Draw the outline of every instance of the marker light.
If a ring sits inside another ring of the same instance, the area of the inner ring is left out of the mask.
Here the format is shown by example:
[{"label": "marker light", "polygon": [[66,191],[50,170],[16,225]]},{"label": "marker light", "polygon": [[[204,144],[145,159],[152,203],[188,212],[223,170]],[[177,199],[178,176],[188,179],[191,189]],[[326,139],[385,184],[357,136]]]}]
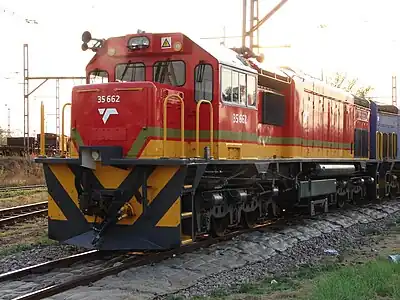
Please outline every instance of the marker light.
[{"label": "marker light", "polygon": [[182,43],[178,42],[175,42],[173,46],[174,50],[177,51],[181,51],[182,47]]},{"label": "marker light", "polygon": [[116,49],[114,48],[109,48],[107,52],[108,55],[110,56],[114,56],[116,53]]},{"label": "marker light", "polygon": [[132,50],[137,49],[139,49],[148,48],[150,43],[149,39],[146,37],[133,37],[129,39],[127,47]]},{"label": "marker light", "polygon": [[93,151],[92,150],[91,155],[94,161],[96,161],[100,159],[100,153],[97,151]]}]

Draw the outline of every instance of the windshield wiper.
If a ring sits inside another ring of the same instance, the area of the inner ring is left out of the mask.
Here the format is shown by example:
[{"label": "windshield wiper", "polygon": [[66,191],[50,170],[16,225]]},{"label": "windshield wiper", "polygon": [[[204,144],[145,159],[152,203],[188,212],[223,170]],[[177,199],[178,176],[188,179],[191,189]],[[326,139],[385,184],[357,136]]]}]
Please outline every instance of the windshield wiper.
[{"label": "windshield wiper", "polygon": [[124,71],[123,71],[121,76],[119,80],[120,80],[122,81],[128,69],[132,63],[132,62],[133,61],[129,60],[124,69]]}]

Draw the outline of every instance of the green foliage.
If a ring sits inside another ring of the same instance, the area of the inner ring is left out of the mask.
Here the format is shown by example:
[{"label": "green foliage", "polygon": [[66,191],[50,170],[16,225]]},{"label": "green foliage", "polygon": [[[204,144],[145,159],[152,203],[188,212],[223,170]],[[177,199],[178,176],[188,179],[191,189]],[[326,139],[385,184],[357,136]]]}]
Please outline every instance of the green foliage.
[{"label": "green foliage", "polygon": [[0,127],[0,145],[5,145],[7,141],[7,131],[5,130]]},{"label": "green foliage", "polygon": [[358,82],[358,78],[354,78],[350,79],[347,76],[347,74],[336,72],[334,76],[327,81],[333,86],[343,89],[354,94],[359,97],[363,98],[368,99],[368,94],[374,90],[374,89],[371,85],[365,86],[361,86],[357,84]]},{"label": "green foliage", "polygon": [[327,273],[316,280],[316,284],[309,299],[343,300],[352,299],[366,300],[369,299],[400,299],[400,270],[400,264],[395,264],[388,261],[378,260],[359,266],[342,268],[334,272]]}]

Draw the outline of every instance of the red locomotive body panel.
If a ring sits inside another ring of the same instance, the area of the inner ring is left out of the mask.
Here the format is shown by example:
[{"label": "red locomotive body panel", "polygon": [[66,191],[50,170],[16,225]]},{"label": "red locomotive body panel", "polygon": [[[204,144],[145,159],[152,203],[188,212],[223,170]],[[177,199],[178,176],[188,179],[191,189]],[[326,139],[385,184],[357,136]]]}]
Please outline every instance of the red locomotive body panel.
[{"label": "red locomotive body panel", "polygon": [[[354,100],[348,93],[288,69],[283,69],[272,72],[250,67],[243,63],[228,49],[223,52],[210,52],[179,33],[166,34],[139,34],[149,39],[149,48],[131,50],[127,46],[136,35],[130,35],[108,39],[87,66],[88,84],[94,72],[105,72],[108,81],[135,81],[105,85],[92,84],[74,89],[73,101],[81,103],[73,106],[73,130],[75,146],[79,147],[79,136],[83,145],[122,145],[126,157],[180,157],[181,110],[179,101],[169,101],[167,108],[167,142],[163,144],[164,112],[163,103],[168,91],[181,95],[184,103],[184,156],[196,156],[196,107],[198,98],[195,91],[197,68],[200,64],[211,67],[213,122],[214,147],[211,151],[214,157],[223,158],[319,157],[340,158],[353,157],[354,129],[360,124],[355,121]],[[208,105],[201,105],[199,111],[200,148],[209,145],[210,115]],[[114,97],[129,103],[97,103],[97,97]],[[256,75],[258,70],[258,84],[254,89],[257,100],[256,106],[252,106],[253,88],[248,82]],[[104,124],[102,112],[108,112],[114,108],[118,110],[119,116],[109,116],[109,121]],[[166,80],[157,77],[163,70],[161,64],[176,64],[167,67]],[[181,78],[170,78],[170,73],[176,73],[181,72]],[[131,79],[123,77],[127,69]],[[120,66],[127,66],[121,76]],[[101,90],[93,93],[80,90]],[[136,69],[132,72],[130,64],[134,64]],[[119,88],[128,90],[114,93]],[[363,129],[368,127],[363,120]],[[220,57],[226,58],[221,63]]]},{"label": "red locomotive body panel", "polygon": [[90,146],[95,145],[103,146],[118,145],[122,146],[124,155],[128,153],[143,127],[147,127],[149,121],[148,112],[155,100],[157,90],[155,85],[150,82],[138,82],[130,83],[114,83],[90,85],[77,87],[73,89],[71,120],[72,131],[75,138],[75,146],[78,147],[79,139],[82,144]]}]

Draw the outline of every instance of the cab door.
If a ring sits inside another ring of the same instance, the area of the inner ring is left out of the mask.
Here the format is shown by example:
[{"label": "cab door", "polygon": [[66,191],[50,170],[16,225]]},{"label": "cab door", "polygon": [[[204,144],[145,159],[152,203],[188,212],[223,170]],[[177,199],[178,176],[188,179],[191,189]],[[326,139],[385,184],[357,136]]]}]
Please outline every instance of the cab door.
[{"label": "cab door", "polygon": [[224,159],[235,159],[254,158],[258,156],[257,137],[257,125],[258,121],[257,112],[256,89],[256,75],[252,73],[226,66],[221,66],[220,73],[220,87],[221,103],[219,111],[218,150],[219,157]]}]

